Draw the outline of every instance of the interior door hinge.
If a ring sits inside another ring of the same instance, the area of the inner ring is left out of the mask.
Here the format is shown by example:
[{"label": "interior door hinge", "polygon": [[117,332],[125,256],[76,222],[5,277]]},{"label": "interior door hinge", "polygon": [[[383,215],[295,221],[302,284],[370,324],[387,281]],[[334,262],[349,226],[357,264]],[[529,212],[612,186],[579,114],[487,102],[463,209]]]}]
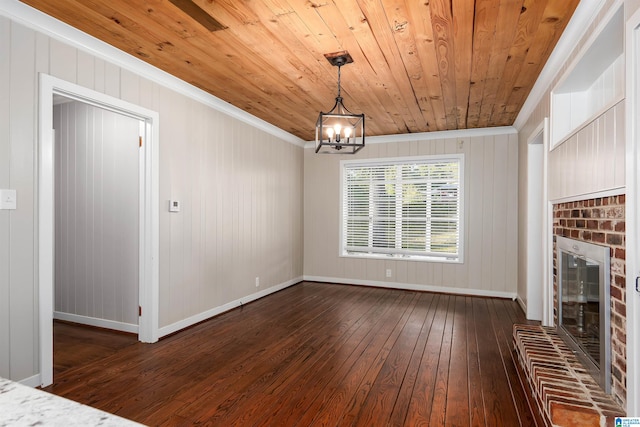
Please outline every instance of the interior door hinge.
[{"label": "interior door hinge", "polygon": [[142,147],[143,143],[143,139],[142,136],[139,136],[139,147]]},{"label": "interior door hinge", "polygon": [[139,306],[139,316],[142,316],[142,308],[143,307]]}]

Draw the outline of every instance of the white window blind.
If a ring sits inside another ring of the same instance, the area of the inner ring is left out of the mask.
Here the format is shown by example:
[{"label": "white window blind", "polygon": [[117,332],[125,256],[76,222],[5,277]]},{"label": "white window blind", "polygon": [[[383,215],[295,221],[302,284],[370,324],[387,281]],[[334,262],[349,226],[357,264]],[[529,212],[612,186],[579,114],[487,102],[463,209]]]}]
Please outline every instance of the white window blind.
[{"label": "white window blind", "polygon": [[341,246],[343,255],[353,255],[437,258],[458,261],[461,247],[462,156],[446,157],[435,156],[398,160],[357,162],[343,161],[342,188],[342,221]]}]

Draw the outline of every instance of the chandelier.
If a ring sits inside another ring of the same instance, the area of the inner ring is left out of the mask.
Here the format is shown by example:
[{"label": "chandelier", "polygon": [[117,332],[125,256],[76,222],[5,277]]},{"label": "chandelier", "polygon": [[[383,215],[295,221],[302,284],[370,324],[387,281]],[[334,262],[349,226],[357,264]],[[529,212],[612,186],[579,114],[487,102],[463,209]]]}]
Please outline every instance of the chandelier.
[{"label": "chandelier", "polygon": [[354,154],[364,147],[365,143],[365,114],[353,114],[344,106],[341,94],[340,78],[341,76],[340,70],[343,65],[354,62],[351,57],[346,51],[324,55],[333,66],[338,66],[338,89],[333,108],[328,113],[320,112],[318,118],[316,125],[316,153],[337,154]]}]

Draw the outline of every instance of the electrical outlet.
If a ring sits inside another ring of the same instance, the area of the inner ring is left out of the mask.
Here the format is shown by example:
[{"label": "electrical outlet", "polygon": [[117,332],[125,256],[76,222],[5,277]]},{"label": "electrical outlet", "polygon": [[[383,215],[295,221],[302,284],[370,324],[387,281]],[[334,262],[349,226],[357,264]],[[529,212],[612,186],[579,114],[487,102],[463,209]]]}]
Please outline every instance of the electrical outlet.
[{"label": "electrical outlet", "polygon": [[386,277],[388,278],[392,277],[392,269],[386,269]]},{"label": "electrical outlet", "polygon": [[257,289],[260,285],[260,282],[259,277],[256,277],[255,280],[255,286]]}]

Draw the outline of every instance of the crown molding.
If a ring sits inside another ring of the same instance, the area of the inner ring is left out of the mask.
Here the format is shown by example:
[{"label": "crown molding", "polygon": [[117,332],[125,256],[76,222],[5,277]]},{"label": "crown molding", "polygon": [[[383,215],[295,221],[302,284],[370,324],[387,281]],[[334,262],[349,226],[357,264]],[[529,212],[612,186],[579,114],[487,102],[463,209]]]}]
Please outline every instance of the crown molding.
[{"label": "crown molding", "polygon": [[0,16],[4,16],[20,24],[100,58],[137,74],[167,88],[175,91],[263,131],[292,144],[303,147],[304,140],[234,106],[229,103],[206,92],[164,71],[71,26],[29,6],[16,0],[1,0],[0,5]]},{"label": "crown molding", "polygon": [[[512,126],[504,126],[500,127],[478,128],[468,129],[452,130],[402,134],[374,136],[366,136],[366,144],[373,144],[401,142],[426,141],[440,139],[469,138],[473,137],[494,136],[499,135],[518,134],[517,129]],[[315,141],[307,141],[304,147],[306,149],[311,148],[315,148]]]}]

